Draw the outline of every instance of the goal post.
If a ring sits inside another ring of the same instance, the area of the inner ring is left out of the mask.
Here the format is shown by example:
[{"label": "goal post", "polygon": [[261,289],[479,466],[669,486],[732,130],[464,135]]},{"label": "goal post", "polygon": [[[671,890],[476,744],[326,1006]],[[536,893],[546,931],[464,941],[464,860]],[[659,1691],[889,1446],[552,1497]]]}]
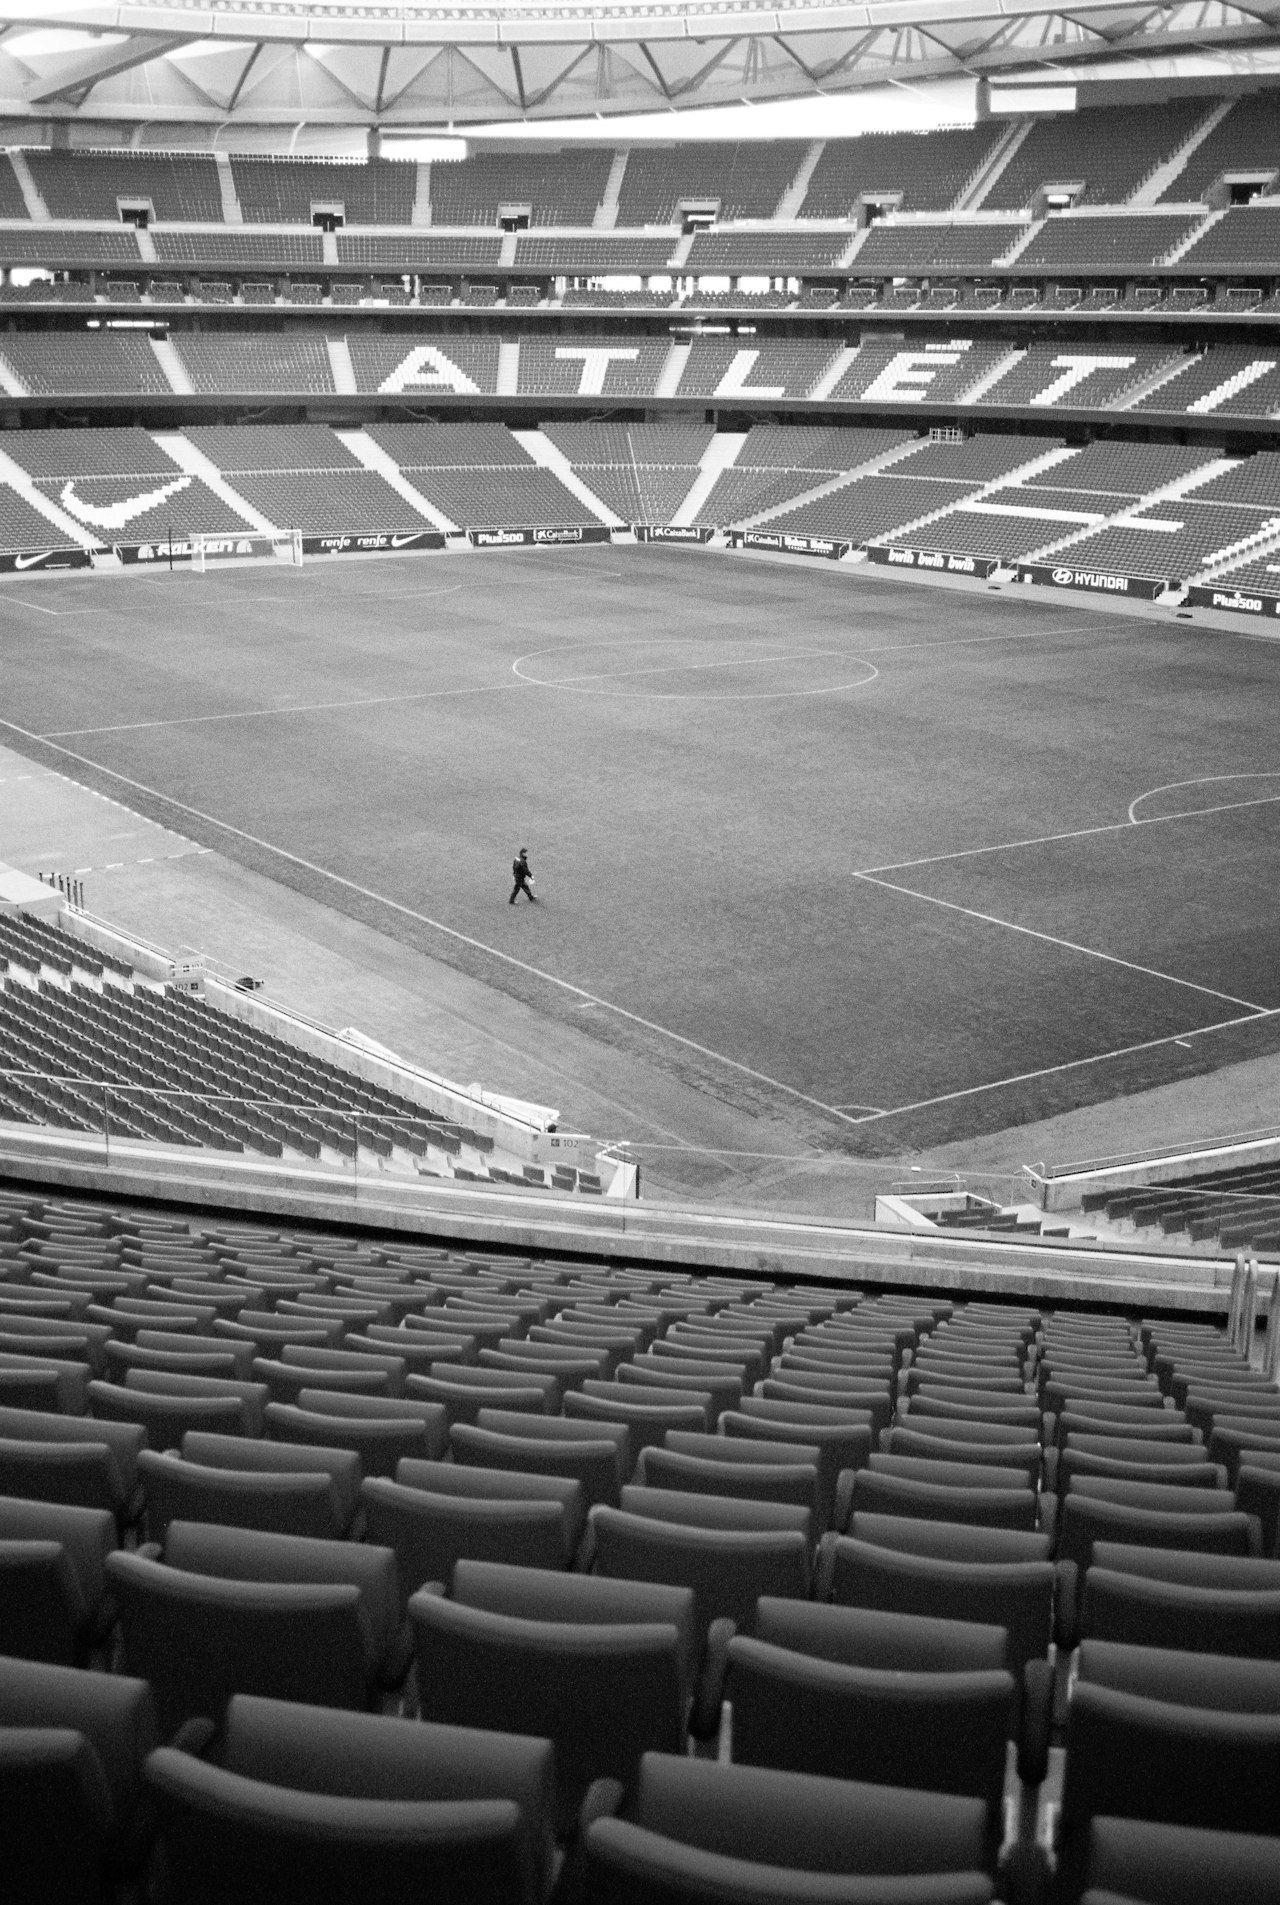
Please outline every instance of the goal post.
[{"label": "goal post", "polygon": [[282,535],[237,534],[193,532],[189,540],[190,557],[193,571],[198,574],[206,573],[210,557],[210,548],[214,557],[236,555],[269,556],[299,568],[303,567],[303,539],[300,529],[294,529]]}]

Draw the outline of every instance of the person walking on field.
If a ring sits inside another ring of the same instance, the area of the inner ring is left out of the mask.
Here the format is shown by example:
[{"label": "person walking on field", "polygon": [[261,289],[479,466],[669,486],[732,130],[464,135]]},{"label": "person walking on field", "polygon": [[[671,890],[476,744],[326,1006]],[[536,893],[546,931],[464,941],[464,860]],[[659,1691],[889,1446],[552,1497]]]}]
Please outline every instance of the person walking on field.
[{"label": "person walking on field", "polygon": [[537,903],[536,896],[532,890],[534,881],[528,862],[528,849],[521,846],[518,856],[513,863],[514,886],[508,903],[514,905],[522,890],[530,903]]}]

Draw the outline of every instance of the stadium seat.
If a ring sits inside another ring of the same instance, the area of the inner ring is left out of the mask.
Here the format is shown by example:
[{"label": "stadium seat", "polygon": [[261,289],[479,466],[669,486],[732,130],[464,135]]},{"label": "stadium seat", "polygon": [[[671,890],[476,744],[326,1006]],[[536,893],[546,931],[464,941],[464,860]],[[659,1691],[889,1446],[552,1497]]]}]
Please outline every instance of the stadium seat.
[{"label": "stadium seat", "polygon": [[1085,1579],[1080,1625],[1083,1637],[1130,1644],[1280,1660],[1280,1562],[1247,1560],[1160,1549],[1146,1550],[1095,1541],[1092,1562]]},{"label": "stadium seat", "polygon": [[526,1374],[508,1370],[435,1364],[431,1375],[410,1374],[406,1379],[406,1396],[432,1402],[443,1409],[450,1424],[474,1424],[483,1410],[492,1408],[552,1415],[560,1391],[556,1378],[531,1371]]},{"label": "stadium seat", "polygon": [[816,1464],[796,1462],[723,1463],[665,1448],[642,1451],[634,1475],[640,1484],[667,1491],[680,1490],[707,1495],[727,1495],[762,1501],[785,1502],[807,1509],[816,1525],[819,1519],[819,1479]]},{"label": "stadium seat", "polygon": [[623,1487],[620,1506],[624,1512],[660,1522],[675,1523],[694,1528],[768,1532],[796,1531],[811,1545],[814,1537],[811,1509],[794,1504],[719,1493],[707,1494],[635,1483]]},{"label": "stadium seat", "polygon": [[[1004,1632],[956,1623],[961,1635],[953,1647],[929,1647],[917,1637],[945,1626],[913,1616],[862,1614],[859,1610],[805,1608],[801,1620],[775,1619],[767,1598],[760,1609],[756,1630],[767,1639],[738,1635],[730,1642],[727,1693],[733,1709],[734,1762],[966,1794],[984,1799],[998,1838],[1008,1742],[1017,1725],[1016,1684],[1006,1665]],[[895,1640],[862,1628],[894,1627]],[[939,1667],[938,1655],[965,1664]],[[906,1664],[917,1657],[932,1664],[914,1669]]]},{"label": "stadium seat", "polygon": [[136,1554],[115,1553],[107,1561],[108,1578],[121,1615],[124,1670],[150,1682],[164,1732],[171,1735],[187,1718],[202,1717],[219,1723],[228,1699],[236,1692],[254,1692],[321,1705],[365,1708],[374,1698],[359,1589],[352,1585],[309,1585],[249,1582],[195,1574]]},{"label": "stadium seat", "polygon": [[963,1486],[876,1472],[868,1468],[855,1473],[851,1498],[852,1512],[975,1523],[983,1526],[1033,1532],[1040,1523],[1037,1496],[1031,1489],[1018,1486],[1019,1478],[1011,1471],[999,1471],[1002,1478],[1000,1485]]},{"label": "stadium seat", "polygon": [[489,1560],[546,1569],[569,1567],[575,1553],[573,1504],[551,1499],[500,1499],[429,1492],[419,1485],[406,1486],[382,1477],[370,1477],[361,1488],[368,1539],[395,1552],[403,1590],[408,1596],[427,1583],[449,1584],[458,1559]]},{"label": "stadium seat", "polygon": [[265,1408],[270,1391],[262,1382],[186,1372],[133,1367],[125,1370],[123,1387],[149,1396],[188,1398],[235,1398],[240,1404],[243,1433],[251,1438],[261,1436],[265,1426]]},{"label": "stadium seat", "polygon": [[[1056,1567],[1047,1559],[999,1560],[914,1552],[860,1539],[830,1536],[824,1541],[819,1563],[817,1596],[840,1604],[1002,1626],[1008,1634],[1010,1666],[1019,1673],[1031,1662],[1046,1660],[1054,1632],[1055,1598],[1071,1591],[1062,1587]],[[858,1517],[859,1526],[876,1517]]]},{"label": "stadium seat", "polygon": [[693,1598],[686,1590],[461,1561],[455,1568],[451,1599],[420,1590],[408,1604],[417,1647],[422,1717],[451,1724],[528,1732],[556,1743],[560,1832],[569,1831],[589,1786],[597,1778],[612,1777],[632,1786],[642,1752],[658,1746],[682,1751],[697,1664]]},{"label": "stadium seat", "polygon": [[96,1419],[111,1422],[136,1423],[143,1428],[147,1446],[160,1452],[179,1446],[186,1431],[198,1428],[224,1434],[249,1434],[253,1405],[236,1394],[150,1394],[134,1388],[95,1381],[89,1384],[89,1405]]},{"label": "stadium seat", "polygon": [[[1082,1887],[1092,1818],[1108,1815],[1217,1830],[1248,1832],[1257,1821],[1256,1795],[1270,1787],[1280,1766],[1280,1717],[1274,1705],[1275,1691],[1264,1676],[1280,1671],[1268,1663],[1223,1661],[1218,1657],[1086,1641],[1081,1648],[1082,1677],[1078,1679],[1070,1702],[1066,1741],[1066,1764],[1058,1842],[1059,1881],[1068,1897]],[[1090,1674],[1102,1670],[1128,1685],[1098,1684]],[[1233,1676],[1223,1672],[1224,1665],[1242,1670]]]},{"label": "stadium seat", "polygon": [[418,1802],[509,1798],[520,1808],[521,1874],[533,1900],[543,1898],[556,1874],[554,1750],[548,1740],[422,1722],[408,1727],[396,1720],[239,1695],[229,1703],[218,1763],[241,1776],[297,1791],[351,1798]]},{"label": "stadium seat", "polygon": [[1145,1905],[1215,1905],[1219,1899],[1230,1898],[1234,1905],[1268,1905],[1280,1888],[1280,1840],[1255,1833],[1222,1832],[1166,1823],[1155,1825],[1142,1820],[1102,1816],[1091,1821],[1082,1905],[1109,1905],[1113,1899],[1133,1899]]},{"label": "stadium seat", "polygon": [[596,1546],[595,1570],[613,1579],[667,1583],[691,1588],[695,1596],[699,1623],[705,1631],[715,1619],[726,1618],[742,1629],[750,1629],[758,1596],[769,1593],[807,1598],[811,1587],[810,1544],[802,1532],[725,1530],[658,1521],[605,1506],[596,1506],[590,1516]]},{"label": "stadium seat", "polygon": [[1058,1551],[1061,1559],[1073,1561],[1082,1573],[1090,1567],[1094,1545],[1101,1541],[1247,1557],[1260,1555],[1260,1526],[1253,1516],[1237,1511],[1214,1513],[1181,1512],[1100,1499],[1075,1488],[1062,1498]]},{"label": "stadium seat", "polygon": [[173,1749],[162,1748],[151,1756],[147,1769],[175,1890],[193,1905],[219,1905],[232,1896],[248,1905],[300,1905],[321,1896],[352,1896],[368,1888],[388,1905],[410,1905],[428,1888],[499,1905],[521,1905],[542,1895],[521,1884],[522,1822],[519,1806],[510,1800],[393,1801],[300,1792],[247,1778]]},{"label": "stadium seat", "polygon": [[358,1508],[358,1494],[362,1473],[359,1454],[343,1448],[250,1439],[190,1431],[182,1438],[181,1453],[183,1460],[206,1468],[270,1475],[322,1474],[328,1478],[338,1534],[349,1532]]},{"label": "stadium seat", "polygon": [[[272,1402],[265,1410],[268,1437],[279,1443],[347,1449],[357,1455],[366,1474],[394,1475],[396,1464],[404,1457],[437,1457],[444,1448],[439,1426],[419,1415],[406,1418],[367,1415],[349,1416]],[[305,1391],[308,1397],[320,1401],[319,1392]]]},{"label": "stadium seat", "polygon": [[[455,1463],[490,1468],[505,1467],[532,1475],[560,1476],[580,1482],[586,1504],[616,1503],[629,1465],[628,1433],[624,1424],[572,1424],[601,1432],[590,1439],[571,1439],[566,1435],[547,1439],[456,1423],[450,1432],[450,1446]],[[571,1427],[567,1422],[549,1422],[550,1429]]]},{"label": "stadium seat", "polygon": [[645,1447],[662,1447],[668,1429],[703,1433],[707,1429],[709,1414],[707,1403],[693,1394],[684,1402],[673,1396],[667,1402],[654,1404],[632,1401],[634,1391],[624,1386],[595,1382],[592,1388],[566,1392],[563,1405],[565,1419],[622,1423],[628,1427],[630,1447],[637,1459]]},{"label": "stadium seat", "polygon": [[104,1559],[116,1548],[116,1523],[110,1511],[20,1498],[0,1497],[0,1632],[6,1653],[70,1665],[86,1665],[90,1649],[107,1639],[116,1617],[104,1579]]},{"label": "stadium seat", "polygon": [[6,1881],[18,1897],[51,1901],[51,1905],[74,1905],[101,1892],[107,1879],[107,1850],[116,1822],[107,1781],[97,1753],[84,1733],[72,1727],[0,1727],[0,1802],[6,1822]]},{"label": "stadium seat", "polygon": [[871,1898],[892,1898],[896,1905],[985,1905],[994,1892],[986,1867],[986,1808],[977,1800],[746,1766],[728,1766],[652,1752],[644,1754],[635,1795],[622,1816],[610,1816],[604,1793],[584,1837],[592,1902],[617,1901],[617,1905],[698,1905],[715,1898],[751,1899],[758,1905],[862,1905]]},{"label": "stadium seat", "polygon": [[290,1471],[255,1471],[204,1466],[171,1453],[161,1455],[148,1450],[139,1457],[139,1471],[146,1499],[147,1530],[150,1540],[162,1543],[171,1520],[206,1521],[269,1532],[328,1538],[343,1535],[342,1507],[332,1477],[322,1470]]},{"label": "stadium seat", "polygon": [[[125,1460],[135,1479],[133,1487],[126,1484],[116,1450],[104,1439],[48,1442],[0,1437],[0,1486],[8,1496],[47,1502],[60,1502],[89,1509],[102,1508],[112,1513],[123,1528],[141,1512],[142,1498],[136,1486],[136,1444]],[[138,1428],[139,1444],[144,1433]]]}]

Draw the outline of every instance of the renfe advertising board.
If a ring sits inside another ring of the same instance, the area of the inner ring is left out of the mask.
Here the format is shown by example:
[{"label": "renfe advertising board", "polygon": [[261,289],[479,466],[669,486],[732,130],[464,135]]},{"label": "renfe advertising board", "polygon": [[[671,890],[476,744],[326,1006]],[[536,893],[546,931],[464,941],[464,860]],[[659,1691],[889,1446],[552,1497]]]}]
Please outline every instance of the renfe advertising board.
[{"label": "renfe advertising board", "polygon": [[387,532],[368,534],[317,536],[304,536],[302,546],[304,555],[339,555],[375,552],[403,552],[419,550],[439,550],[445,547],[445,535],[439,530],[418,530],[411,532]]}]

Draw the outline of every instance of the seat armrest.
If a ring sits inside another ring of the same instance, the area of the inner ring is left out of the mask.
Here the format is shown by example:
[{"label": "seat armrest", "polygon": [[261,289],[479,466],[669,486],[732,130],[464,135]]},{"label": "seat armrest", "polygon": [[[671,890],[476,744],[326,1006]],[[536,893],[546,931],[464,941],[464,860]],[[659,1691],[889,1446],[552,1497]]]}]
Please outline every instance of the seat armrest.
[{"label": "seat armrest", "polygon": [[1000,1863],[999,1881],[1001,1898],[1009,1905],[1043,1905],[1049,1894],[1051,1879],[1050,1863],[1042,1844],[1019,1841],[1010,1847]]},{"label": "seat armrest", "polygon": [[815,1601],[825,1603],[832,1599],[837,1536],[833,1532],[822,1536],[818,1545],[814,1574],[813,1595]]},{"label": "seat armrest", "polygon": [[832,1515],[832,1531],[842,1535],[846,1530],[851,1516],[855,1476],[855,1470],[845,1469],[840,1472],[837,1482]]},{"label": "seat armrest", "polygon": [[724,1686],[727,1673],[729,1645],[737,1632],[735,1623],[727,1617],[719,1617],[710,1624],[704,1659],[694,1696],[688,1729],[695,1739],[706,1741],[715,1737],[719,1729]]},{"label": "seat armrest", "polygon": [[1024,1668],[1018,1746],[1018,1775],[1025,1786],[1036,1787],[1042,1782],[1047,1772],[1055,1678],[1054,1670],[1049,1661],[1036,1659],[1027,1662]]},{"label": "seat armrest", "polygon": [[588,1905],[594,1894],[585,1853],[585,1842],[589,1827],[597,1820],[616,1816],[620,1812],[625,1794],[623,1783],[613,1777],[599,1777],[591,1783],[581,1804],[575,1834],[567,1847],[551,1895],[552,1905]]},{"label": "seat armrest", "polygon": [[578,1826],[579,1839],[584,1837],[589,1826],[597,1819],[616,1816],[620,1812],[625,1792],[622,1782],[612,1777],[599,1777],[591,1783],[583,1800],[579,1815]]},{"label": "seat armrest", "polygon": [[173,1749],[201,1759],[208,1758],[212,1747],[219,1734],[219,1727],[208,1717],[191,1717],[182,1723],[169,1743]]},{"label": "seat armrest", "polygon": [[147,1542],[139,1545],[135,1551],[138,1557],[142,1559],[159,1563],[164,1561],[164,1556],[162,1544],[155,1542]]},{"label": "seat armrest", "polygon": [[1055,1617],[1055,1641],[1064,1652],[1070,1652],[1076,1644],[1078,1615],[1078,1566],[1073,1560],[1061,1559],[1056,1564]]},{"label": "seat armrest", "polygon": [[377,1685],[381,1690],[390,1691],[402,1688],[415,1656],[415,1646],[413,1629],[407,1621],[402,1621],[397,1631],[390,1641],[377,1669]]},{"label": "seat armrest", "polygon": [[1042,1491],[1039,1497],[1039,1525],[1041,1532],[1049,1537],[1051,1548],[1056,1548],[1059,1510],[1059,1496],[1053,1492]]},{"label": "seat armrest", "polygon": [[1055,1443],[1046,1443],[1044,1447],[1043,1460],[1044,1488],[1051,1492],[1057,1493],[1057,1487],[1060,1452]]}]

